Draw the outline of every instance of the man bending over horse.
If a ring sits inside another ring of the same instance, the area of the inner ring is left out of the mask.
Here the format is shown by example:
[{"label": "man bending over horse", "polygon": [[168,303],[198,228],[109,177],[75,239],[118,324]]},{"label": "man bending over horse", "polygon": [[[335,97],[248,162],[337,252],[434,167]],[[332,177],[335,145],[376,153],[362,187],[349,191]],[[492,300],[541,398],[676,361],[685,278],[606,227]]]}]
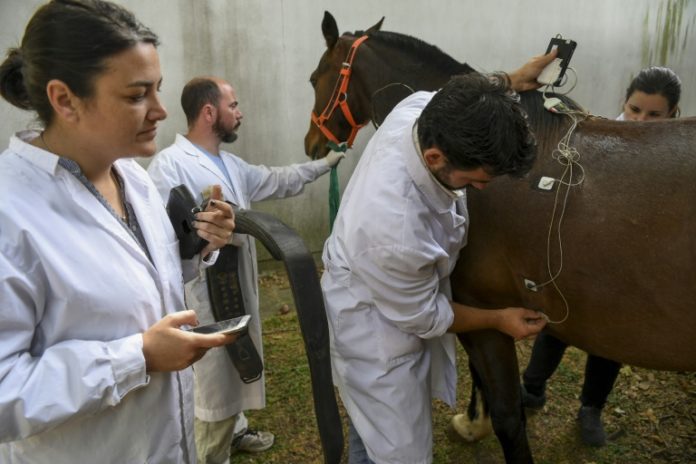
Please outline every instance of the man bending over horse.
[{"label": "man bending over horse", "polygon": [[535,160],[535,142],[515,92],[539,87],[534,79],[553,56],[537,57],[509,76],[472,73],[454,77],[439,92],[417,92],[401,102],[384,121],[367,146],[346,189],[334,227],[323,251],[325,270],[322,280],[331,335],[334,379],[350,419],[349,434],[349,463],[432,463],[431,397],[437,397],[454,406],[456,381],[454,333],[482,329],[497,329],[518,340],[538,333],[546,323],[540,313],[522,308],[485,310],[452,302],[449,280],[460,250],[466,243],[468,220],[465,186],[482,189],[498,175],[524,176]]}]

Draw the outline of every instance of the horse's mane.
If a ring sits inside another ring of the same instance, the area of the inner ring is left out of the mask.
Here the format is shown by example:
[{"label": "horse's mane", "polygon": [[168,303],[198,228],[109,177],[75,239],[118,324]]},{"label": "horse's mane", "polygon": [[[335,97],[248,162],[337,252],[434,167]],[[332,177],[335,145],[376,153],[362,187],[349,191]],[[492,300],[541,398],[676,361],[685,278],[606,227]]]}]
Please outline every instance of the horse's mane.
[{"label": "horse's mane", "polygon": [[[537,135],[537,141],[543,140],[547,141],[554,146],[563,134],[561,132],[565,130],[568,126],[570,121],[568,117],[562,114],[552,113],[544,107],[544,96],[540,91],[533,90],[520,93],[520,103],[527,113],[531,127]],[[545,94],[547,98],[554,97],[560,99],[569,109],[581,112],[586,112],[579,104],[567,96],[548,92]],[[548,147],[539,146],[539,152],[545,152]]]},{"label": "horse's mane", "polygon": [[[392,47],[415,56],[420,60],[450,75],[466,73],[474,71],[468,64],[459,62],[435,46],[427,43],[417,38],[407,35],[399,33],[386,31],[374,31],[369,34],[370,39],[386,46]],[[357,37],[364,35],[364,31],[355,31],[354,35]]]},{"label": "horse's mane", "polygon": [[[434,68],[447,75],[452,75],[476,72],[469,64],[459,62],[438,48],[419,39],[402,33],[378,30],[369,33],[370,40],[411,55],[426,66]],[[544,95],[538,91],[520,92],[521,103],[528,115],[530,124],[535,133],[544,135],[537,136],[537,140],[551,141],[554,147],[569,124],[569,117],[551,112],[544,107]],[[547,92],[545,97],[549,98],[553,97],[558,98],[570,109],[584,112],[583,108],[572,99],[564,95]],[[357,37],[363,36],[365,31],[356,31],[352,34],[346,33]],[[539,146],[539,151],[545,150],[549,147]]]}]

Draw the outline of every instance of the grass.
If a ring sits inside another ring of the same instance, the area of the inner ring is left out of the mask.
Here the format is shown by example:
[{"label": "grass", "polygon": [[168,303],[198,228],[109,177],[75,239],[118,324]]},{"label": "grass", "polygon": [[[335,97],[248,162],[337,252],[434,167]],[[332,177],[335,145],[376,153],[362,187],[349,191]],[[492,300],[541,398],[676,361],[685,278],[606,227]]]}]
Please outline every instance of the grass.
[{"label": "grass", "polygon": [[[573,464],[696,463],[696,373],[660,372],[624,367],[604,411],[605,426],[610,439],[607,446],[597,449],[586,447],[580,441],[575,424],[585,359],[585,353],[570,347],[549,385],[547,406],[528,418],[528,434],[536,462],[540,464]],[[320,464],[323,460],[314,416],[306,357],[290,291],[282,274],[273,273],[261,275],[261,287],[266,375],[267,406],[264,410],[247,412],[253,428],[274,432],[277,440],[271,449],[258,455],[239,454],[232,457],[231,464],[251,463]],[[465,410],[470,390],[470,382],[465,351],[458,349],[459,365],[458,406],[456,411],[437,401],[433,402],[434,460],[436,464],[472,463],[483,464],[504,463],[502,452],[494,436],[475,444],[464,443],[453,435],[448,425],[452,415]],[[517,343],[520,366],[526,365],[531,349],[532,341]],[[283,314],[281,308],[286,303],[291,311]]]}]

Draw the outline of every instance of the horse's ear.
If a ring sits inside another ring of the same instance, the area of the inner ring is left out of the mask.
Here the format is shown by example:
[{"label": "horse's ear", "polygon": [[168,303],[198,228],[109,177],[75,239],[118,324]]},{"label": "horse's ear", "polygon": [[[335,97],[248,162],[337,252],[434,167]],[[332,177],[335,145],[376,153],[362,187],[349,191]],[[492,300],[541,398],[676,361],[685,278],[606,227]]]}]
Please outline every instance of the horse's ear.
[{"label": "horse's ear", "polygon": [[337,24],[333,16],[327,11],[325,11],[321,26],[322,28],[322,32],[326,41],[327,46],[330,50],[335,45],[338,39],[338,29]]},{"label": "horse's ear", "polygon": [[381,30],[381,26],[385,18],[384,15],[376,24],[369,28],[366,32],[366,34],[370,34],[370,33]]}]

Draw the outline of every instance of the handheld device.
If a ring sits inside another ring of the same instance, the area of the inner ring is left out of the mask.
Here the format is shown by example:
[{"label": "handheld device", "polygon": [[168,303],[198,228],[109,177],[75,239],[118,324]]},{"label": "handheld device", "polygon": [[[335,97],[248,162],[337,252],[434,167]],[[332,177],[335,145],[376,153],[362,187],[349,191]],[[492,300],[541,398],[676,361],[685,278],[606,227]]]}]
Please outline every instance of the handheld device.
[{"label": "handheld device", "polygon": [[246,330],[251,317],[249,314],[226,320],[204,325],[189,328],[184,330],[203,334],[218,333],[229,334],[242,332]]},{"label": "handheld device", "polygon": [[550,40],[549,44],[546,50],[546,55],[555,48],[557,49],[557,56],[552,62],[547,65],[537,78],[538,83],[555,86],[560,86],[561,82],[577,44],[575,41],[568,39],[563,39],[560,34]]}]

